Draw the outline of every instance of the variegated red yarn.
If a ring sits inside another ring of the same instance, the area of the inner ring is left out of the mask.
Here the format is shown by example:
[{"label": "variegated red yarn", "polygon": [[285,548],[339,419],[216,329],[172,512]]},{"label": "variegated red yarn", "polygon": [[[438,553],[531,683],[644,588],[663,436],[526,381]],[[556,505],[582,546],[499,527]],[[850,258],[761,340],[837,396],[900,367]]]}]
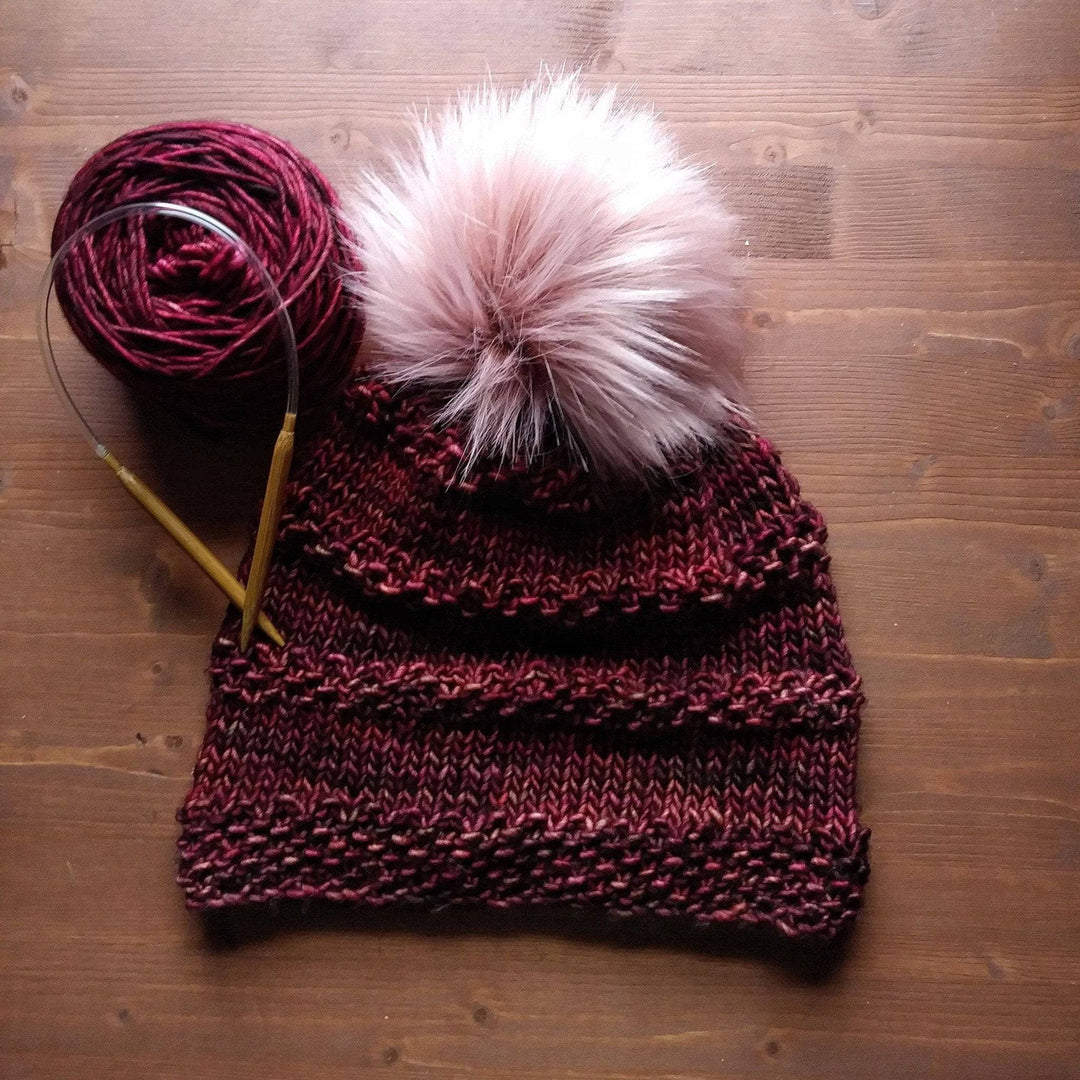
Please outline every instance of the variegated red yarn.
[{"label": "variegated red yarn", "polygon": [[362,904],[561,903],[772,928],[792,937],[831,937],[855,916],[867,872],[867,830],[857,821],[854,760],[862,694],[844,639],[825,549],[825,527],[767,441],[752,435],[639,492],[599,493],[578,470],[557,460],[529,469],[493,465],[461,477],[461,439],[431,423],[437,404],[369,382],[352,389],[329,428],[294,472],[266,599],[267,611],[289,640],[282,650],[262,641],[247,655],[237,649],[238,617],[230,612],[214,647],[208,731],[181,819],[179,879],[190,905],[203,908],[316,897]]},{"label": "variegated red yarn", "polygon": [[[88,352],[129,387],[212,431],[222,433],[279,426],[285,403],[286,359],[276,316],[265,286],[233,245],[205,228],[169,217],[148,215],[112,222],[76,243],[57,270],[56,294],[69,324]],[[172,202],[207,213],[237,233],[263,262],[285,303],[296,334],[303,410],[319,410],[334,401],[351,368],[364,328],[360,307],[344,303],[342,270],[357,271],[361,265],[338,216],[336,194],[316,166],[283,139],[245,124],[206,121],[162,124],[126,133],[96,152],[78,171],[59,209],[52,235],[52,251],[104,212],[132,202]]]}]

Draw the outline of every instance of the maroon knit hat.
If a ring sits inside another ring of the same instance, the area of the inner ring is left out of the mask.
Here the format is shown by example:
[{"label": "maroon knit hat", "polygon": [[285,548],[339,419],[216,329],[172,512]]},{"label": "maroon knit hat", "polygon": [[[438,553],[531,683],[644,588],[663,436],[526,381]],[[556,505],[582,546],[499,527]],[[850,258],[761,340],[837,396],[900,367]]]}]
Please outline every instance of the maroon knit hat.
[{"label": "maroon knit hat", "polygon": [[598,489],[580,469],[556,457],[531,468],[488,465],[463,475],[461,431],[435,421],[436,403],[421,393],[394,393],[372,380],[355,386],[294,472],[265,607],[288,641],[282,649],[260,640],[246,655],[238,647],[239,617],[230,612],[213,649],[208,730],[181,818],[179,882],[193,908],[290,899],[323,898],[362,904],[565,903],[617,912],[689,916],[707,923],[767,924],[790,936],[832,936],[854,916],[867,873],[867,831],[856,820],[854,767],[861,692],[843,637],[824,544],[826,528],[766,440],[746,432],[669,478],[625,490]]}]

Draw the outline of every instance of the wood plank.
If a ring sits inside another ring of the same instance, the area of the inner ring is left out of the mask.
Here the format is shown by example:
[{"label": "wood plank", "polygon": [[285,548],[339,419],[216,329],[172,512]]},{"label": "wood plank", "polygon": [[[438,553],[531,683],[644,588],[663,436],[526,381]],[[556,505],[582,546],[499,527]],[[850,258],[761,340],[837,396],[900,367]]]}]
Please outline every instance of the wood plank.
[{"label": "wood plank", "polygon": [[[748,258],[812,259],[837,258],[1052,261],[1066,263],[1080,254],[1080,172],[1074,169],[922,165],[914,172],[910,165],[838,168],[800,162],[766,163],[747,167],[734,162],[713,168],[715,183],[739,222],[737,245]],[[14,206],[17,189],[34,190],[48,212],[33,214],[21,227],[22,242],[46,250],[49,240],[48,225],[81,158],[73,155],[51,160],[35,154],[8,159],[6,170],[0,166],[0,199],[6,193]],[[333,163],[339,184],[348,185],[364,165],[363,159]],[[11,211],[11,235],[18,222]],[[39,236],[30,231],[36,226],[44,228]]]},{"label": "wood plank", "polygon": [[[319,71],[331,72],[429,70],[473,76],[486,70],[535,72],[541,59],[551,65],[583,66],[604,72],[743,73],[770,76],[872,72],[893,76],[936,74],[1002,77],[1029,85],[1073,78],[1075,71],[1074,12],[1067,0],[1049,0],[987,12],[981,0],[957,0],[947,5],[930,5],[914,0],[878,1],[881,18],[867,18],[868,5],[840,0],[794,5],[787,0],[650,0],[646,2],[563,5],[554,1],[516,0],[486,7],[482,18],[461,3],[432,4],[423,0],[373,0],[328,8],[323,19],[313,19],[303,0],[213,9],[216,48],[208,49],[202,33],[206,13],[194,5],[175,12],[171,27],[169,69],[214,72],[214,58],[227,53],[231,74]],[[19,58],[24,67],[154,66],[160,57],[161,29],[153,20],[133,20],[127,12],[107,7],[72,25],[61,8],[17,11],[5,20],[4,55]]]},{"label": "wood plank", "polygon": [[[767,75],[847,73],[865,71],[901,76],[959,72],[970,78],[1002,73],[1028,85],[1057,78],[1070,79],[1075,71],[1075,47],[1065,39],[1075,28],[1071,6],[1061,2],[1044,2],[990,12],[977,0],[962,0],[946,5],[930,5],[913,0],[880,0],[876,3],[833,1],[795,6],[778,0],[748,4],[733,0],[719,7],[708,0],[665,0],[629,6],[611,43],[612,61],[636,70],[751,72]],[[1039,42],[1039,65],[1031,64],[1032,46]]]},{"label": "wood plank", "polygon": [[[862,74],[796,75],[781,80],[753,75],[684,73],[599,74],[586,77],[590,85],[618,84],[656,106],[687,147],[707,161],[725,165],[929,163],[1072,168],[1080,167],[1080,95],[1072,81],[1034,87],[997,78],[969,79],[953,75],[886,77],[867,69]],[[473,83],[472,75],[446,75],[441,69],[329,71],[319,65],[295,73],[281,68],[232,72],[227,82],[210,79],[198,68],[127,67],[121,71],[94,66],[28,73],[32,83],[8,68],[10,118],[18,124],[5,129],[5,142],[27,168],[39,167],[52,176],[45,188],[60,190],[76,164],[96,148],[133,127],[170,118],[221,116],[261,125],[293,141],[338,180],[347,166],[378,153],[385,144],[402,136],[406,111],[417,101],[437,108]],[[522,69],[491,72],[495,85],[514,86],[536,73],[532,59]],[[306,93],[295,92],[300,78]]]},{"label": "wood plank", "polygon": [[[1080,557],[1073,529],[1054,525],[1013,525],[991,520],[958,519],[927,512],[904,518],[892,512],[885,517],[834,522],[831,544],[842,593],[852,592],[857,611],[867,601],[875,616],[871,623],[848,619],[852,635],[865,635],[873,647],[919,652],[1014,656],[1075,656],[1080,646],[1073,617],[1080,594]],[[222,610],[220,598],[198,570],[114,484],[96,489],[108,477],[88,454],[67,480],[89,472],[92,485],[68,502],[68,513],[29,509],[3,539],[6,560],[0,567],[0,591],[34,587],[41,594],[33,607],[9,611],[6,626],[23,633],[42,632],[63,612],[67,628],[86,634],[105,626],[114,634],[170,629],[180,633],[210,632]],[[244,535],[238,529],[222,533],[193,511],[206,503],[181,501],[168,497],[228,560],[237,560]],[[984,604],[988,589],[996,597],[993,609]],[[882,491],[880,500],[888,504],[891,494]],[[927,612],[936,614],[927,626]]]}]

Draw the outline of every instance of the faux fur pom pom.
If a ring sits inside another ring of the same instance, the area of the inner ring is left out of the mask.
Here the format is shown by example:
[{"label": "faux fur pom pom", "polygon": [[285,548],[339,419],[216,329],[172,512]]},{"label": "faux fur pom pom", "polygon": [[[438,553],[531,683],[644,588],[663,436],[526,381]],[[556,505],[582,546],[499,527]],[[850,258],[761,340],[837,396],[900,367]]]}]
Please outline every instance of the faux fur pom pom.
[{"label": "faux fur pom pom", "polygon": [[572,77],[541,80],[509,95],[488,87],[462,98],[434,123],[417,120],[415,151],[395,161],[388,175],[368,175],[345,211],[366,268],[348,282],[364,309],[380,375],[392,383],[439,387],[448,395],[443,417],[459,423],[466,434],[468,463],[485,456],[534,458],[553,440],[567,440],[585,463],[603,472],[622,474],[667,468],[697,444],[717,440],[746,416],[737,402],[729,364],[737,339],[731,223],[700,168],[686,162],[652,113],[622,106],[612,90],[591,95]]}]

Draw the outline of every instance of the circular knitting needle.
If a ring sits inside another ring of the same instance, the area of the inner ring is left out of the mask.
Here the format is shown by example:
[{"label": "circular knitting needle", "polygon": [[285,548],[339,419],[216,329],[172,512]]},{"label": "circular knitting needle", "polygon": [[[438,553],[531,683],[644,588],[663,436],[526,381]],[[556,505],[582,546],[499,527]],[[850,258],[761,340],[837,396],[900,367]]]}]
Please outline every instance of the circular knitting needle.
[{"label": "circular knitting needle", "polygon": [[[260,609],[265,581],[280,515],[291,458],[299,389],[298,362],[294,330],[284,302],[268,270],[251,247],[229,227],[203,211],[168,202],[136,202],[117,207],[99,215],[73,233],[57,250],[46,269],[40,296],[38,318],[39,339],[44,362],[56,390],[88,438],[96,455],[108,465],[128,492],[158,522],[234,604],[243,611],[242,642],[245,649],[255,624],[277,645],[284,645],[284,638]],[[156,214],[198,224],[233,244],[260,278],[272,303],[284,345],[288,371],[286,410],[269,471],[251,569],[246,589],[173,511],[107,448],[76,404],[59,369],[51,341],[49,309],[57,270],[74,245],[91,233],[115,221],[144,214]]]},{"label": "circular knitting needle", "polygon": [[265,492],[258,531],[244,597],[240,644],[241,651],[246,651],[259,611],[283,503],[286,483],[292,461],[296,415],[294,411],[287,413],[276,440]]}]

